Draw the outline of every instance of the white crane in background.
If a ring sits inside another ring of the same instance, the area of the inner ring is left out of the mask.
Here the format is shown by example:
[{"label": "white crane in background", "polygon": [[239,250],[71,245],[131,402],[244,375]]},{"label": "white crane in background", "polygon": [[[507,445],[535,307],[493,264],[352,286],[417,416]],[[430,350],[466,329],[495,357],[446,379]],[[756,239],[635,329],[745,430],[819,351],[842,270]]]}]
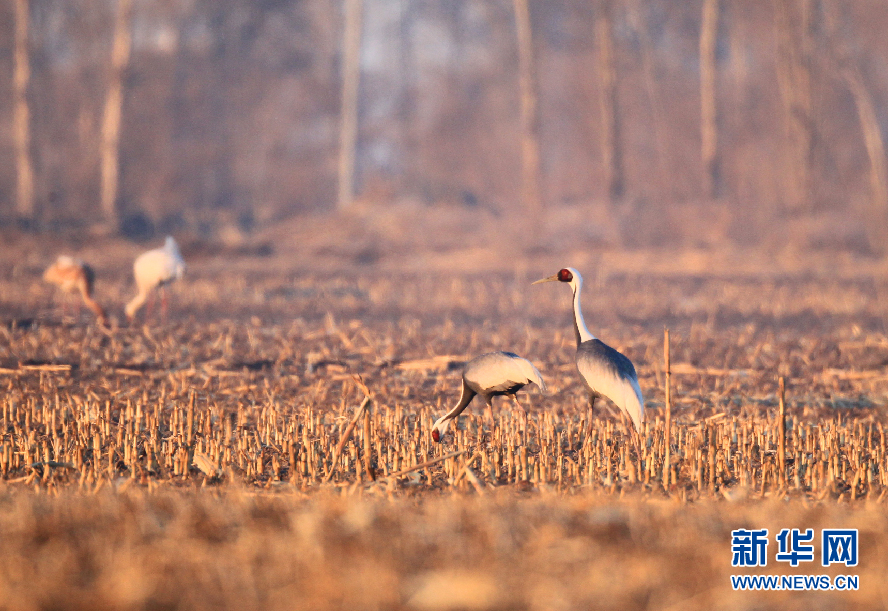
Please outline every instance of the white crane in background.
[{"label": "white crane in background", "polygon": [[132,321],[135,315],[145,302],[152,291],[159,288],[162,294],[162,308],[165,315],[167,307],[166,285],[183,276],[185,269],[185,265],[176,242],[171,236],[167,236],[165,246],[142,253],[137,257],[134,263],[134,274],[138,291],[135,297],[126,305],[125,310],[128,319]]}]

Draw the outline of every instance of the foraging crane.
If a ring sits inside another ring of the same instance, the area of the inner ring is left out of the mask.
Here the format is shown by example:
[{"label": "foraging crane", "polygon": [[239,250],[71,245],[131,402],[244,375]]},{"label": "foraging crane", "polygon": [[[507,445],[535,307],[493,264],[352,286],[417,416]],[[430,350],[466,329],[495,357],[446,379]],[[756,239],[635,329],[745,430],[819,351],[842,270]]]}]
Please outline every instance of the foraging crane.
[{"label": "foraging crane", "polygon": [[138,291],[136,296],[125,306],[126,315],[131,322],[135,315],[145,302],[149,295],[154,289],[159,288],[162,293],[162,309],[166,311],[166,297],[165,286],[171,282],[182,277],[185,270],[185,265],[175,241],[172,236],[167,236],[165,246],[142,253],[137,257],[134,263],[134,274]]},{"label": "foraging crane", "polygon": [[44,281],[54,284],[67,293],[79,292],[86,304],[96,315],[100,325],[107,326],[107,317],[105,311],[93,298],[93,292],[95,277],[94,270],[84,262],[69,256],[62,255],[45,271],[43,277]]},{"label": "foraging crane", "polygon": [[576,361],[578,370],[589,392],[591,411],[597,398],[603,395],[614,403],[631,419],[636,431],[640,432],[644,417],[644,403],[634,366],[628,358],[592,335],[586,326],[580,306],[580,293],[583,281],[579,272],[573,268],[564,268],[554,275],[537,281],[532,284],[556,281],[568,283],[573,292],[574,327],[577,343]]},{"label": "foraging crane", "polygon": [[447,430],[451,421],[456,419],[468,406],[476,394],[482,396],[490,408],[492,396],[508,395],[524,411],[523,407],[518,403],[515,393],[529,383],[535,383],[543,392],[546,388],[539,371],[527,360],[511,352],[492,352],[474,358],[465,365],[462,375],[462,393],[457,405],[435,422],[432,428],[432,437],[435,442],[439,442]]}]

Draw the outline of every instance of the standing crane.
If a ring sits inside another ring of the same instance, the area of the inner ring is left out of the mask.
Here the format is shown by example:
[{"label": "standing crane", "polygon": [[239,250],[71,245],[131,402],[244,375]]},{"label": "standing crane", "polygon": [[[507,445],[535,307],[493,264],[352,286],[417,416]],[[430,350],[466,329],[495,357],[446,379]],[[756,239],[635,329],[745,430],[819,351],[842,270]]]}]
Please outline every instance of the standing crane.
[{"label": "standing crane", "polygon": [[537,281],[532,284],[556,281],[568,283],[573,292],[574,327],[577,343],[576,361],[578,370],[589,392],[590,412],[593,408],[596,399],[602,396],[609,398],[624,413],[631,419],[636,432],[640,432],[644,417],[644,402],[633,363],[625,356],[592,335],[586,326],[580,305],[580,296],[583,280],[579,272],[573,268],[564,268],[554,275]]},{"label": "standing crane", "polygon": [[96,315],[100,325],[107,326],[107,317],[105,311],[93,298],[95,275],[93,268],[82,261],[69,256],[62,255],[44,272],[43,280],[57,286],[66,293],[80,293],[84,302]]},{"label": "standing crane", "polygon": [[465,365],[462,375],[462,393],[457,405],[435,422],[432,428],[432,437],[435,442],[439,442],[447,430],[451,421],[456,419],[466,408],[476,395],[481,395],[490,409],[492,397],[506,395],[510,397],[526,415],[525,410],[517,400],[515,393],[529,383],[535,383],[543,392],[547,389],[540,373],[531,362],[511,352],[492,352],[474,358]]},{"label": "standing crane", "polygon": [[161,292],[163,313],[166,313],[167,306],[166,285],[183,276],[185,269],[185,265],[176,242],[171,236],[167,236],[165,246],[142,253],[137,257],[134,263],[134,274],[138,291],[136,295],[125,307],[125,313],[130,321],[134,320],[135,315],[145,302],[152,291],[158,288]]}]

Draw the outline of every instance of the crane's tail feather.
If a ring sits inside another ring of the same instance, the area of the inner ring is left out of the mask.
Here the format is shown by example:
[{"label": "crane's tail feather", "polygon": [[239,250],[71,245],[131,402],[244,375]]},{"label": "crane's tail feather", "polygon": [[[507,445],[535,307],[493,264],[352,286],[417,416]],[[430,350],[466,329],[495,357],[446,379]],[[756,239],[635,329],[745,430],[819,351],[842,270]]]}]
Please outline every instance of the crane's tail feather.
[{"label": "crane's tail feather", "polygon": [[547,388],[539,371],[530,361],[522,358],[518,361],[527,380],[537,385],[541,391],[545,392]]},{"label": "crane's tail feather", "polygon": [[624,410],[632,421],[636,431],[641,432],[641,426],[645,419],[644,408],[644,402],[638,381],[634,377],[627,379],[631,388],[635,392],[630,393],[624,391],[624,398],[623,405],[625,406]]}]

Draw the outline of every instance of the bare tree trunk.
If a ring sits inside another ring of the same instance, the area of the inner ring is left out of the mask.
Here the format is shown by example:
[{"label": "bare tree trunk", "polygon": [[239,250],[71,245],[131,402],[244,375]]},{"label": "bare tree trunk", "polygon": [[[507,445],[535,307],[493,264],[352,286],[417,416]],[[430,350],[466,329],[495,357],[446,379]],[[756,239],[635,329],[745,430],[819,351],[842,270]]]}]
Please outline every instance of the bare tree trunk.
[{"label": "bare tree trunk", "polygon": [[699,52],[700,57],[701,99],[701,157],[703,168],[703,190],[707,197],[718,198],[721,194],[720,159],[718,153],[718,128],[716,102],[716,50],[719,14],[719,0],[703,0]]},{"label": "bare tree trunk", "polygon": [[778,82],[784,106],[784,118],[791,155],[789,170],[785,175],[787,183],[785,189],[787,207],[795,210],[811,208],[809,171],[813,142],[813,129],[811,87],[811,47],[809,31],[812,11],[811,0],[798,0],[791,2],[784,0],[775,0],[776,23],[778,47],[777,66]]},{"label": "bare tree trunk", "polygon": [[117,226],[118,216],[117,201],[119,182],[119,150],[123,97],[123,81],[129,61],[131,48],[131,24],[132,0],[118,0],[111,59],[111,71],[105,103],[101,132],[100,156],[101,172],[101,207],[105,219]]},{"label": "bare tree trunk", "polygon": [[521,104],[522,154],[522,202],[524,210],[533,212],[541,209],[540,181],[539,120],[538,102],[532,39],[532,31],[528,0],[513,0],[514,7],[519,58],[519,72]]},{"label": "bare tree trunk", "polygon": [[404,0],[401,5],[399,28],[399,62],[398,69],[401,75],[397,118],[400,131],[400,142],[403,152],[401,163],[401,185],[403,191],[410,192],[417,188],[417,168],[422,166],[417,162],[421,154],[416,126],[414,122],[417,90],[416,84],[415,53],[413,34],[417,11],[417,4],[411,0]]},{"label": "bare tree trunk", "polygon": [[875,104],[872,96],[865,85],[863,77],[856,65],[848,46],[839,33],[838,14],[841,5],[837,3],[824,3],[824,15],[828,34],[827,47],[830,51],[828,60],[838,76],[846,82],[853,97],[855,104],[865,147],[869,160],[870,212],[866,228],[871,250],[884,255],[888,250],[888,191],[888,161]]},{"label": "bare tree trunk", "polygon": [[605,0],[597,13],[595,21],[595,35],[597,46],[598,69],[602,92],[600,97],[601,105],[601,118],[602,150],[608,194],[612,201],[620,199],[624,192],[624,183],[621,132],[612,27],[612,0]]},{"label": "bare tree trunk", "polygon": [[34,182],[32,162],[30,152],[30,113],[27,97],[27,90],[30,77],[29,51],[28,46],[29,0],[15,0],[15,35],[13,87],[14,107],[14,135],[16,154],[17,183],[16,206],[19,217],[23,219],[34,220],[35,213],[34,198]]},{"label": "bare tree trunk", "polygon": [[670,194],[674,197],[676,192],[676,185],[673,178],[666,168],[665,162],[669,157],[669,150],[662,132],[663,118],[663,108],[657,88],[652,50],[653,45],[649,31],[649,26],[644,14],[643,0],[632,0],[628,5],[629,20],[639,39],[645,88],[651,109],[651,129],[656,147],[656,155],[657,181],[652,185],[659,193]]},{"label": "bare tree trunk", "polygon": [[350,207],[354,198],[354,184],[358,119],[358,98],[360,74],[360,56],[363,0],[345,0],[345,18],[343,40],[342,87],[338,188],[337,208],[341,211]]},{"label": "bare tree trunk", "polygon": [[859,73],[855,70],[849,68],[842,71],[842,75],[845,79],[853,96],[870,165],[869,173],[871,220],[867,223],[870,245],[875,252],[884,253],[888,250],[888,226],[888,164],[884,143],[874,102]]}]

